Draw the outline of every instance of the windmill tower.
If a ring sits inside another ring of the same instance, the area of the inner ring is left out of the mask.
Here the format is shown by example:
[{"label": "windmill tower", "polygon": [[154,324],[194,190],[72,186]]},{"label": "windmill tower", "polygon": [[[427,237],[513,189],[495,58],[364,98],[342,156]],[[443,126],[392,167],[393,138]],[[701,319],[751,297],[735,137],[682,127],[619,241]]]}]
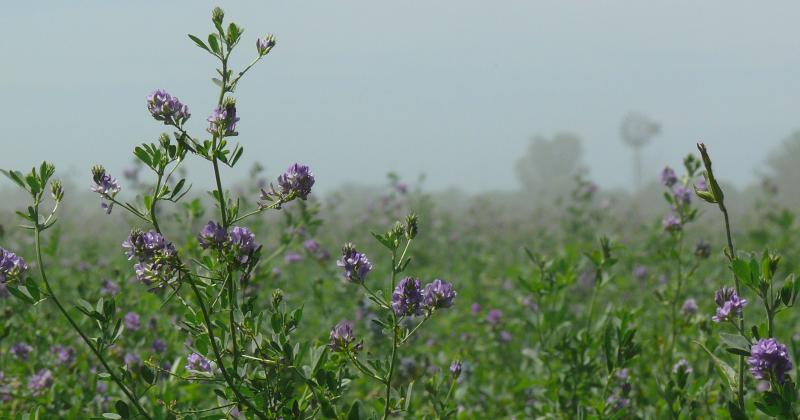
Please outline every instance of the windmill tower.
[{"label": "windmill tower", "polygon": [[622,140],[625,144],[632,148],[634,161],[633,163],[635,192],[640,191],[642,180],[642,150],[660,131],[660,124],[641,114],[634,113],[630,113],[624,117],[620,128],[620,132]]}]

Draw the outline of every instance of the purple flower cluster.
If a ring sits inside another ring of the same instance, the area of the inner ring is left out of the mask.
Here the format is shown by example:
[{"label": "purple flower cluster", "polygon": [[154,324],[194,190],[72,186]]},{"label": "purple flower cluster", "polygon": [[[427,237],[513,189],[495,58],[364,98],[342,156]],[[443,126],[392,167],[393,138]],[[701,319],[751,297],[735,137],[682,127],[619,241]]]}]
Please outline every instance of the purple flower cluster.
[{"label": "purple flower cluster", "polygon": [[239,132],[236,132],[236,123],[240,120],[237,116],[237,113],[235,103],[229,103],[216,107],[207,120],[209,123],[209,127],[207,131],[212,134],[219,135],[223,137],[233,136],[237,136]]},{"label": "purple flower cluster", "polygon": [[789,358],[787,347],[773,338],[769,338],[760,340],[751,347],[751,355],[748,360],[753,376],[762,380],[770,380],[772,377],[780,383],[785,382],[786,374],[790,372],[793,367],[792,363]]},{"label": "purple flower cluster", "polygon": [[153,118],[159,121],[163,121],[165,125],[171,125],[180,126],[191,116],[186,105],[182,104],[178,98],[172,96],[167,92],[163,90],[156,90],[147,96],[147,108]]},{"label": "purple flower cluster", "polygon": [[426,286],[423,293],[423,303],[429,310],[436,309],[447,308],[451,306],[457,294],[454,289],[451,283],[440,279],[436,279],[427,285]]},{"label": "purple flower cluster", "polygon": [[177,256],[177,252],[173,245],[169,242],[159,233],[153,230],[148,232],[144,232],[137,230],[133,230],[122,245],[127,255],[129,260],[136,258],[139,262],[133,266],[138,279],[147,285],[159,281],[167,281],[174,276],[176,268],[174,263]]},{"label": "purple flower cluster", "polygon": [[236,260],[242,265],[248,264],[253,256],[261,249],[261,245],[256,242],[254,233],[245,227],[233,226],[228,235],[228,240],[235,255]]},{"label": "purple flower cluster", "polygon": [[667,187],[671,187],[675,185],[678,181],[678,177],[673,169],[667,166],[662,170],[661,175],[661,183]]},{"label": "purple flower cluster", "polygon": [[127,353],[126,353],[123,360],[124,360],[124,364],[129,367],[137,366],[141,365],[141,356],[138,354],[133,352],[129,352]]},{"label": "purple flower cluster", "polygon": [[354,333],[352,324],[348,321],[342,321],[333,327],[330,333],[330,347],[332,351],[337,352],[352,350],[357,351],[361,349],[361,343],[354,345],[352,344],[356,341],[356,337]]},{"label": "purple flower cluster", "polygon": [[140,315],[135,312],[129,312],[124,316],[123,321],[126,329],[135,331],[140,329],[141,324]]},{"label": "purple flower cluster", "polygon": [[42,369],[30,376],[28,383],[28,389],[34,394],[39,394],[44,390],[52,386],[54,382],[54,378],[51,371],[47,369]]},{"label": "purple flower cluster", "polygon": [[681,308],[681,312],[685,315],[692,315],[696,313],[698,309],[697,301],[693,298],[689,298],[687,299],[686,299]]},{"label": "purple flower cluster", "polygon": [[280,176],[278,177],[277,181],[283,195],[287,195],[293,193],[302,200],[306,200],[315,182],[314,176],[309,167],[298,163],[294,163]]},{"label": "purple flower cluster", "polygon": [[633,271],[633,275],[636,280],[641,281],[646,280],[649,274],[648,268],[642,265],[636,265]]},{"label": "purple flower cluster", "polygon": [[72,364],[75,358],[75,352],[74,348],[66,346],[56,345],[51,348],[51,352],[55,358],[56,363],[60,365],[68,365]]},{"label": "purple flower cluster", "polygon": [[682,371],[683,372],[687,374],[693,372],[693,370],[686,359],[680,359],[678,362],[673,365],[672,372],[677,374],[678,373]]},{"label": "purple flower cluster", "polygon": [[202,249],[228,250],[234,254],[234,258],[239,264],[244,265],[251,261],[252,256],[260,250],[261,246],[256,242],[254,233],[245,227],[233,226],[228,233],[221,225],[210,220],[198,235],[198,240]]},{"label": "purple flower cluster", "polygon": [[213,249],[221,249],[227,241],[228,237],[227,233],[223,227],[213,221],[209,221],[205,227],[199,232],[198,239],[200,246],[204,249],[212,248]]},{"label": "purple flower cluster", "polygon": [[501,311],[497,309],[493,309],[488,312],[488,313],[486,317],[486,321],[493,327],[495,327],[499,325],[502,321],[503,316],[502,311]]},{"label": "purple flower cluster", "polygon": [[673,190],[673,196],[676,202],[684,205],[688,205],[691,203],[691,199],[693,192],[688,188],[682,185],[677,185]]},{"label": "purple flower cluster", "polygon": [[368,259],[365,254],[358,252],[353,245],[349,243],[344,246],[341,259],[337,261],[337,266],[344,268],[344,277],[349,281],[355,283],[363,283],[367,275],[373,268],[373,266]]},{"label": "purple flower cluster", "polygon": [[4,283],[15,280],[20,279],[28,268],[28,266],[22,258],[13,253],[2,248],[0,248],[0,283]]},{"label": "purple flower cluster", "polygon": [[665,231],[672,232],[677,232],[682,230],[682,223],[680,219],[676,214],[670,213],[663,218],[662,225]]},{"label": "purple flower cluster", "polygon": [[297,252],[291,251],[290,251],[286,253],[284,257],[284,261],[288,264],[293,264],[298,263],[304,259],[303,255]]},{"label": "purple flower cluster", "polygon": [[273,35],[268,35],[264,37],[257,39],[256,44],[257,51],[260,56],[263,56],[269,53],[271,49],[275,46],[276,42]]},{"label": "purple flower cluster", "polygon": [[420,280],[410,277],[406,277],[399,282],[392,295],[392,301],[391,305],[396,315],[399,316],[422,315],[423,311],[422,303],[423,299],[423,295]]},{"label": "purple flower cluster", "polygon": [[732,320],[731,316],[740,314],[747,303],[747,299],[741,299],[733,288],[723,287],[715,293],[715,302],[717,306],[716,313],[712,318],[712,320],[719,323],[720,322]]},{"label": "purple flower cluster", "polygon": [[104,196],[112,197],[119,192],[121,188],[117,180],[105,171],[103,167],[98,165],[92,168],[93,182],[94,183],[91,187],[91,191],[95,192]]},{"label": "purple flower cluster", "polygon": [[31,346],[24,342],[18,342],[11,347],[10,352],[13,356],[20,360],[27,360],[30,353],[33,349]]},{"label": "purple flower cluster", "polygon": [[457,378],[461,375],[462,369],[462,365],[461,361],[456,360],[451,363],[449,370],[454,379],[459,379]]},{"label": "purple flower cluster", "polygon": [[197,353],[191,353],[187,358],[187,362],[185,366],[186,370],[200,372],[206,372],[210,373],[213,371],[213,367],[211,361],[203,356]]}]

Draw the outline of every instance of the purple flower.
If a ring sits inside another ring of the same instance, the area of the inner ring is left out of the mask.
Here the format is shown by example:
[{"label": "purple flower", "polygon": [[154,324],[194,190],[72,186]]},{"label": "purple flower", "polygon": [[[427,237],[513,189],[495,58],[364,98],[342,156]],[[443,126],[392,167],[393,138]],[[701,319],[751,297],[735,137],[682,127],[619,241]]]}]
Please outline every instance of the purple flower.
[{"label": "purple flower", "polygon": [[373,268],[373,266],[364,254],[357,252],[353,244],[348,243],[344,246],[341,259],[337,261],[337,266],[343,268],[345,278],[351,282],[356,283],[363,283],[367,275]]},{"label": "purple flower", "polygon": [[762,380],[769,380],[774,377],[779,383],[784,383],[787,372],[790,372],[793,366],[789,358],[787,347],[773,338],[769,338],[760,340],[751,347],[751,355],[748,360],[753,376]]},{"label": "purple flower", "polygon": [[677,183],[678,179],[676,174],[673,169],[668,166],[662,170],[661,175],[661,183],[667,187],[671,187]]},{"label": "purple flower", "polygon": [[512,341],[513,337],[511,333],[509,331],[503,330],[502,332],[501,330],[499,337],[499,341],[502,343],[508,343]]},{"label": "purple flower", "polygon": [[689,205],[691,202],[692,191],[688,188],[681,185],[677,185],[673,190],[673,195],[676,201],[684,205]]},{"label": "purple flower", "polygon": [[27,360],[30,353],[33,349],[31,346],[24,342],[18,342],[11,347],[10,352],[15,358],[22,360]]},{"label": "purple flower", "polygon": [[733,288],[723,287],[715,293],[715,302],[717,305],[716,314],[711,319],[717,323],[730,320],[732,315],[740,315],[748,300],[741,299]]},{"label": "purple flower", "polygon": [[241,227],[235,226],[231,228],[228,238],[233,250],[237,256],[237,260],[240,264],[244,265],[248,264],[255,253],[259,251],[261,247],[255,240],[255,236],[247,227]]},{"label": "purple flower", "polygon": [[135,331],[140,329],[141,323],[139,314],[135,312],[128,312],[124,317],[123,321],[126,329]]},{"label": "purple flower", "polygon": [[423,293],[423,302],[426,308],[430,310],[435,309],[447,308],[453,305],[453,301],[457,294],[453,288],[451,283],[438,279],[436,279],[427,285],[426,286]]},{"label": "purple flower", "polygon": [[676,232],[682,230],[682,222],[675,214],[671,213],[666,215],[662,221],[662,225],[665,231],[672,232]]},{"label": "purple flower", "polygon": [[423,298],[420,281],[411,277],[406,277],[399,282],[392,295],[392,308],[397,316],[422,315],[422,310],[421,305]]},{"label": "purple flower", "polygon": [[471,312],[473,315],[477,315],[481,310],[481,305],[478,303],[473,303],[471,306]]},{"label": "purple flower", "polygon": [[34,394],[38,394],[45,389],[51,387],[54,382],[54,378],[51,371],[47,369],[42,369],[30,376],[28,383],[28,389]]},{"label": "purple flower", "polygon": [[70,365],[74,361],[75,355],[75,350],[71,347],[57,345],[51,348],[51,352],[55,357],[57,364],[64,365]]},{"label": "purple flower", "polygon": [[119,293],[120,289],[119,285],[109,279],[104,279],[101,284],[101,294],[105,295],[109,295],[113,296]]},{"label": "purple flower", "polygon": [[281,188],[281,192],[283,195],[287,195],[291,193],[295,193],[297,197],[303,200],[307,199],[315,182],[315,179],[313,174],[308,166],[294,163],[282,175],[278,177],[278,183]]},{"label": "purple flower", "polygon": [[210,248],[217,249],[221,249],[226,242],[228,237],[227,233],[222,226],[210,220],[205,227],[202,229],[198,235],[198,239],[200,246],[204,249]]},{"label": "purple flower", "polygon": [[152,346],[153,351],[157,353],[163,353],[167,348],[167,343],[162,340],[158,338],[156,338],[153,342],[151,348]]},{"label": "purple flower", "polygon": [[159,121],[163,121],[165,125],[174,125],[179,126],[185,122],[190,116],[187,106],[181,103],[178,98],[172,96],[164,90],[156,90],[147,96],[147,106],[148,110],[154,118]]},{"label": "purple flower", "polygon": [[169,242],[159,233],[154,230],[144,232],[137,230],[133,230],[122,245],[127,255],[129,260],[136,258],[141,262],[152,260],[161,254],[171,255],[176,252],[174,246]]},{"label": "purple flower", "polygon": [[191,353],[187,358],[187,362],[185,368],[190,371],[205,372],[209,373],[213,371],[213,367],[211,361],[203,356],[197,353]]},{"label": "purple flower", "polygon": [[280,277],[282,273],[281,269],[278,267],[274,267],[271,272],[272,275],[275,279],[280,278]]},{"label": "purple flower", "polygon": [[307,239],[309,240],[304,241],[303,246],[306,251],[312,254],[316,253],[320,250],[320,246],[318,242],[316,240],[312,239]]},{"label": "purple flower", "polygon": [[216,107],[207,120],[209,123],[209,127],[207,131],[212,134],[219,135],[223,137],[232,136],[237,136],[239,132],[236,132],[236,124],[239,120],[236,114],[236,108],[235,103],[229,103]]},{"label": "purple flower", "polygon": [[25,272],[28,268],[28,266],[22,258],[13,253],[2,248],[0,248],[0,283],[4,283],[22,278]]},{"label": "purple flower", "polygon": [[675,363],[672,369],[673,374],[674,373],[678,373],[681,371],[685,372],[687,374],[693,372],[693,370],[686,359],[681,359],[676,363]]},{"label": "purple flower", "polygon": [[649,274],[648,268],[642,265],[636,265],[633,271],[633,275],[636,280],[641,281],[646,280]]},{"label": "purple flower", "polygon": [[488,312],[488,313],[486,317],[486,321],[493,327],[495,327],[499,325],[502,321],[502,319],[503,315],[501,311],[497,309],[493,309]]},{"label": "purple flower", "polygon": [[693,298],[689,298],[687,299],[686,299],[681,308],[681,312],[686,315],[692,315],[696,313],[698,309],[697,301]]},{"label": "purple flower", "polygon": [[[337,352],[345,351],[349,350],[356,339],[354,333],[352,324],[348,321],[342,321],[333,327],[330,333],[330,347],[332,351]],[[360,343],[352,347],[352,349],[358,351],[361,347]]]},{"label": "purple flower", "polygon": [[292,251],[290,251],[286,253],[284,257],[284,261],[288,264],[292,264],[297,263],[303,260],[303,255],[299,253]]},{"label": "purple flower", "polygon": [[273,35],[268,35],[262,38],[258,38],[256,42],[256,46],[259,56],[263,56],[269,53],[271,49],[275,46],[276,42]]},{"label": "purple flower", "polygon": [[451,363],[451,364],[449,369],[454,379],[456,379],[461,375],[462,371],[462,365],[461,361],[457,360],[456,360]]},{"label": "purple flower", "polygon": [[141,358],[139,354],[131,352],[129,352],[125,354],[124,359],[124,364],[129,367],[141,365]]},{"label": "purple flower", "polygon": [[106,172],[103,166],[97,165],[92,168],[92,176],[93,184],[90,189],[95,192],[106,198],[113,198],[117,193],[121,191],[121,187],[116,179]]},{"label": "purple flower", "polygon": [[697,191],[707,192],[708,191],[708,187],[707,182],[705,179],[702,179],[694,186]]}]

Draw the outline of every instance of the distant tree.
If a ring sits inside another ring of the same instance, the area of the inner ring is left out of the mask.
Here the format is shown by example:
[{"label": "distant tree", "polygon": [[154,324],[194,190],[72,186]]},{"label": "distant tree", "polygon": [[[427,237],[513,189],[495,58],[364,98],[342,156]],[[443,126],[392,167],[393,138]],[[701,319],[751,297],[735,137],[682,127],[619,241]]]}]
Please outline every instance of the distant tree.
[{"label": "distant tree", "polygon": [[634,184],[636,191],[640,190],[642,179],[642,149],[651,142],[652,138],[660,132],[660,124],[641,114],[634,113],[630,113],[624,117],[620,127],[620,132],[623,142],[633,150],[633,158]]},{"label": "distant tree", "polygon": [[766,162],[768,166],[767,170],[769,171],[772,185],[779,197],[779,201],[785,205],[794,206],[800,203],[800,164],[800,129],[787,137],[780,146],[769,154]]},{"label": "distant tree", "polygon": [[558,133],[550,139],[543,136],[535,136],[530,141],[527,153],[516,162],[515,171],[523,190],[527,191],[537,198],[537,202],[553,200],[560,195],[565,196],[573,189],[576,176],[586,172],[586,168],[582,165],[582,147],[580,137],[570,133]]}]

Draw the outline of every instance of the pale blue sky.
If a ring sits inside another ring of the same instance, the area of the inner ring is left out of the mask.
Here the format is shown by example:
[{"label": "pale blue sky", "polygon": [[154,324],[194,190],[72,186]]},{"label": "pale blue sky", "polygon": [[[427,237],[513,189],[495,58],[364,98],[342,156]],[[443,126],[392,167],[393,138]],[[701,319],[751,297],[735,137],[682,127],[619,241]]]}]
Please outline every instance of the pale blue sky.
[{"label": "pale blue sky", "polygon": [[149,118],[143,100],[152,89],[165,88],[188,104],[193,115],[190,126],[199,133],[214,101],[212,58],[189,42],[186,33],[205,35],[210,29],[209,12],[217,4],[247,30],[235,63],[242,64],[253,58],[255,36],[272,31],[278,38],[278,47],[241,85],[239,97],[241,143],[247,148],[243,168],[259,159],[273,174],[297,160],[314,167],[320,189],[328,190],[348,181],[381,182],[389,169],[411,178],[426,172],[430,189],[456,186],[468,191],[517,188],[512,165],[531,135],[570,130],[582,136],[592,175],[602,186],[623,186],[630,173],[628,152],[618,138],[619,121],[630,110],[642,111],[663,123],[664,133],[645,151],[646,167],[654,173],[665,163],[677,164],[700,138],[709,144],[722,176],[743,185],[753,179],[754,168],[781,139],[800,126],[800,25],[800,2],[687,1],[475,1],[471,0],[409,1],[256,1],[218,2],[190,1],[40,1],[6,3],[0,16],[0,123],[3,128],[0,167],[24,168],[45,158],[87,179],[91,164],[101,162],[117,175],[129,162],[134,144],[155,138],[164,128]]}]

